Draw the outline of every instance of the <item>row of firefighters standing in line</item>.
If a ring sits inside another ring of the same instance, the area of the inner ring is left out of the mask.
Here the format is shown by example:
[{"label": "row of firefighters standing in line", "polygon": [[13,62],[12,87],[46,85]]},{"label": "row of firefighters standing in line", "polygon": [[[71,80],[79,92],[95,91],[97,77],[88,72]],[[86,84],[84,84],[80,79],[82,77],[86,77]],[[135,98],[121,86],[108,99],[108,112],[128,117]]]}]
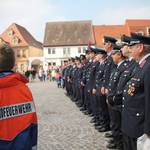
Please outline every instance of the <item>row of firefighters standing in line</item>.
[{"label": "row of firefighters standing in line", "polygon": [[82,55],[79,57],[72,58],[65,62],[64,75],[66,93],[80,108],[80,110],[84,112],[84,114],[92,116],[91,123],[94,123],[95,128],[100,132],[106,132],[105,135],[106,138],[111,138],[108,141],[107,148],[111,149],[115,148],[121,150],[142,150],[141,146],[146,146],[142,143],[138,142],[139,138],[144,139],[147,141],[150,137],[150,120],[149,116],[150,108],[150,79],[149,81],[150,73],[150,37],[140,35],[135,33],[131,33],[131,37],[124,35],[121,38],[122,43],[116,44],[117,41],[114,37],[104,36],[104,49],[100,48],[90,48],[86,51],[86,55]]}]

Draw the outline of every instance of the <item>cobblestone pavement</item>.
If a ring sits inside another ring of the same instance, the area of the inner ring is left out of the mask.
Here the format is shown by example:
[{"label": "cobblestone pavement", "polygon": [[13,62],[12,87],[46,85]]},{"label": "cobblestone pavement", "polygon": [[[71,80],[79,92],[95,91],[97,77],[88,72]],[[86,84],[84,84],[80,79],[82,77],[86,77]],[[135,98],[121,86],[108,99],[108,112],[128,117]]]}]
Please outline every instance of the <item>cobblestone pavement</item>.
[{"label": "cobblestone pavement", "polygon": [[53,82],[44,82],[42,83],[38,81],[34,82],[29,84],[30,89],[31,88],[37,109],[39,122],[39,137],[38,142],[39,140],[38,150],[106,150],[105,145],[106,144],[105,140],[104,135],[98,132],[94,129],[93,125],[89,123],[91,118],[85,115],[81,112],[80,112],[78,107],[67,97],[64,95],[65,91],[62,89],[58,89],[55,83]]}]

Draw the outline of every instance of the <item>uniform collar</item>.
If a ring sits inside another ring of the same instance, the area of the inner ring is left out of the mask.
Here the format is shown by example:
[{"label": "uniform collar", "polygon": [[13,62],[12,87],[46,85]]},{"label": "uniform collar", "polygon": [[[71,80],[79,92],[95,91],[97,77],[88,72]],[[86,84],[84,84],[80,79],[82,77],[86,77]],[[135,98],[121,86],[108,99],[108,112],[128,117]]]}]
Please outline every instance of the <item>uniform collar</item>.
[{"label": "uniform collar", "polygon": [[122,63],[126,60],[124,60],[120,61],[117,65],[117,69]]},{"label": "uniform collar", "polygon": [[103,64],[104,60],[102,60],[98,62],[101,64]]},{"label": "uniform collar", "polygon": [[106,54],[109,56],[111,56],[112,52],[112,51]]},{"label": "uniform collar", "polygon": [[104,64],[104,63],[106,60],[106,58],[102,60],[101,59],[100,64]]},{"label": "uniform collar", "polygon": [[143,57],[139,62],[139,65],[142,64],[145,59],[150,56],[150,53],[149,53]]},{"label": "uniform collar", "polygon": [[131,57],[127,60],[132,61],[133,59],[133,57]]}]

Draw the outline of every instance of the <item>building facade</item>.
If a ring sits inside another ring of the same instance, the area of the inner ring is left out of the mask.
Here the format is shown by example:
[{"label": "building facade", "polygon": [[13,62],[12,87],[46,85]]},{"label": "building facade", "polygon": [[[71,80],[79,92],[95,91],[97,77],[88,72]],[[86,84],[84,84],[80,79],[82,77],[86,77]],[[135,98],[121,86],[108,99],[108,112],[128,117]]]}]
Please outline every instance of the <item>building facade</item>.
[{"label": "building facade", "polygon": [[27,70],[32,68],[33,66],[36,70],[38,67],[38,66],[43,65],[43,52],[42,43],[39,42],[35,40],[33,36],[23,27],[17,24],[14,23],[8,27],[1,35],[0,37],[10,45],[13,49],[15,53],[16,61],[16,65],[15,67],[17,71],[22,72],[26,71]]},{"label": "building facade", "polygon": [[91,21],[76,21],[54,22],[50,22],[46,23],[43,45],[39,42],[23,27],[19,25],[14,23],[7,28],[0,36],[0,43],[6,43],[10,45],[14,50],[16,58],[16,67],[18,71],[22,72],[33,67],[36,69],[41,65],[46,70],[51,66],[58,66],[62,65],[64,61],[71,57],[79,56],[80,54],[84,54],[86,49],[87,49],[88,45],[100,47],[104,46],[103,45],[103,38],[105,35],[114,37],[119,40],[123,34],[130,35],[131,32],[136,32],[140,34],[150,36],[150,19],[145,20],[129,19],[126,20],[124,25],[93,25]]},{"label": "building facade", "polygon": [[126,20],[124,25],[93,25],[94,35],[97,47],[98,46],[102,46],[103,44],[103,39],[104,35],[107,35],[115,37],[116,39],[120,39],[120,38],[123,34],[127,35],[131,36],[129,35],[133,32],[137,32],[136,33],[148,36],[150,36],[150,19],[143,19],[145,20],[139,19],[128,19]]},{"label": "building facade", "polygon": [[53,47],[44,47],[44,55],[45,63],[46,67],[48,65],[58,65],[58,66],[62,65],[64,61],[71,57],[79,56],[81,54],[85,54],[86,48],[87,50],[87,45],[83,45],[81,46],[69,46]]},{"label": "building facade", "polygon": [[47,67],[50,65],[54,65],[59,66],[66,60],[71,57],[79,56],[80,54],[84,54],[87,47],[89,43],[94,46],[95,44],[94,36],[93,32],[92,23],[91,21],[73,21],[69,22],[50,22],[46,24],[44,40],[43,44],[44,58],[44,66]]}]

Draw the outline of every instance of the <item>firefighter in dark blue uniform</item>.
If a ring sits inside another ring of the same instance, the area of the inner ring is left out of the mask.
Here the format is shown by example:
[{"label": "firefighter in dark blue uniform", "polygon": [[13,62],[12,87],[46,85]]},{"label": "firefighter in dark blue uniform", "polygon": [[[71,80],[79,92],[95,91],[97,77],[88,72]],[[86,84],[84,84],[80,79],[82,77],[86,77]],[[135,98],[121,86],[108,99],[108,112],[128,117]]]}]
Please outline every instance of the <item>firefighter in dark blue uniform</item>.
[{"label": "firefighter in dark blue uniform", "polygon": [[80,56],[80,64],[78,68],[79,68],[78,71],[78,82],[79,86],[78,90],[80,91],[80,100],[79,98],[77,105],[81,108],[79,109],[84,109],[83,105],[84,107],[84,86],[81,85],[81,82],[83,77],[83,73],[85,69],[86,63],[86,56],[82,54]]},{"label": "firefighter in dark blue uniform", "polygon": [[[115,44],[117,40],[115,38],[107,36],[104,36],[104,44],[105,52],[106,50],[108,57],[107,55],[106,65],[104,71],[103,80],[102,82],[101,93],[106,96],[108,93],[108,85],[110,78],[110,76],[112,71],[116,66],[113,61],[111,55],[112,49]],[[110,129],[110,123],[108,109],[107,105],[106,104],[104,110],[105,109],[106,110],[105,113],[106,113],[105,115],[107,119],[107,121],[105,120],[106,121],[104,125],[103,123],[103,126],[97,126],[96,129],[97,129],[101,132],[109,131]],[[106,101],[104,102],[106,103]]]},{"label": "firefighter in dark blue uniform", "polygon": [[68,72],[68,80],[69,88],[68,86],[71,100],[74,100],[74,96],[75,92],[74,86],[73,82],[74,84],[74,75],[73,77],[75,66],[75,58],[71,58],[71,65]]},{"label": "firefighter in dark blue uniform", "polygon": [[80,91],[80,77],[81,63],[80,57],[75,56],[77,57],[75,57],[76,61],[75,60],[76,64],[76,69],[74,74],[75,82],[75,92],[76,90],[75,95],[75,99],[77,106],[81,98]]},{"label": "firefighter in dark blue uniform", "polygon": [[113,135],[106,134],[106,137],[113,137],[113,139],[111,139],[107,142],[110,143],[106,146],[110,149],[111,147],[112,149],[115,148],[122,149],[122,140],[121,123],[121,113],[122,97],[123,89],[127,82],[130,78],[132,72],[137,63],[132,59],[130,55],[131,55],[128,44],[130,43],[131,38],[125,35],[124,34],[121,38],[122,41],[121,46],[122,46],[121,51],[122,55],[124,56],[126,61],[125,63],[126,65],[123,70],[124,70],[120,75],[118,83],[115,89],[115,92],[112,97],[113,97],[113,101],[110,100],[112,99],[109,99],[111,104],[112,101],[112,108],[115,108],[114,111],[116,110],[117,111],[113,113],[117,115],[114,115],[115,118],[113,119],[115,123],[112,127]]},{"label": "firefighter in dark blue uniform", "polygon": [[65,76],[65,82],[66,92],[66,96],[70,96],[71,95],[70,90],[70,85],[69,81],[70,83],[69,79],[69,75],[71,67],[71,59],[68,59],[68,64],[65,70],[65,74],[64,72]]},{"label": "firefighter in dark blue uniform", "polygon": [[105,96],[101,94],[101,90],[99,89],[101,89],[102,79],[104,73],[104,69],[106,64],[106,60],[107,54],[105,50],[104,49],[100,49],[97,51],[97,55],[96,58],[99,63],[96,69],[95,79],[94,86],[92,90],[93,98],[95,98],[95,116],[91,121],[91,123],[95,123],[95,127],[100,125],[104,124],[106,118],[107,117],[103,115],[106,110],[104,108],[103,110],[105,103],[102,102],[105,101]]},{"label": "firefighter in dark blue uniform", "polygon": [[110,125],[112,133],[112,134],[114,141],[113,143],[109,143],[107,146],[107,148],[116,148],[120,150],[122,150],[122,134],[120,130],[121,122],[121,107],[117,105],[115,105],[114,100],[114,96],[115,96],[117,92],[117,88],[120,77],[125,70],[126,70],[127,66],[127,62],[121,51],[121,47],[119,46],[114,46],[112,54],[112,58],[114,63],[117,64],[117,68],[114,69],[111,74],[109,83],[108,88],[107,102],[109,107],[109,111],[111,115],[110,116]]},{"label": "firefighter in dark blue uniform", "polygon": [[87,97],[86,86],[86,75],[90,66],[92,62],[90,59],[90,55],[91,51],[92,50],[88,49],[86,51],[86,61],[83,62],[85,63],[82,63],[83,68],[82,66],[83,71],[82,69],[81,84],[80,82],[82,89],[82,93],[83,91],[82,95],[84,99],[82,99],[83,103],[82,108],[79,110],[83,111],[84,114],[88,114],[87,105],[86,106],[87,102],[87,98],[85,97]]},{"label": "firefighter in dark blue uniform", "polygon": [[87,90],[90,96],[89,103],[90,106],[89,106],[91,109],[91,115],[94,119],[96,116],[96,106],[97,108],[96,104],[96,101],[95,94],[92,94],[92,91],[95,86],[94,83],[95,85],[95,80],[97,69],[99,65],[99,61],[96,60],[98,52],[99,54],[100,49],[98,48],[93,48],[94,54],[95,52],[93,62],[89,70],[89,73],[87,82],[86,86],[87,84]]},{"label": "firefighter in dark blue uniform", "polygon": [[91,83],[90,85],[91,81],[90,79],[92,67],[94,63],[93,60],[94,62],[95,54],[96,54],[93,47],[92,49],[91,47],[89,55],[90,59],[88,64],[87,65],[85,72],[84,80],[83,80],[84,82],[83,83],[85,86],[85,105],[86,111],[84,113],[88,115],[91,115],[92,113],[92,109],[90,100],[91,92]]},{"label": "firefighter in dark blue uniform", "polygon": [[150,109],[150,96],[149,92],[150,86],[150,82],[149,78],[150,74],[150,37],[142,36],[134,33],[133,35],[132,33],[132,39],[130,43],[130,48],[132,57],[138,62],[138,64],[135,68],[132,73],[131,78],[127,83],[125,87],[123,95],[122,116],[122,129],[124,140],[124,150],[137,150],[137,138],[141,137],[144,133],[149,139],[150,137],[150,119],[149,115]]}]

